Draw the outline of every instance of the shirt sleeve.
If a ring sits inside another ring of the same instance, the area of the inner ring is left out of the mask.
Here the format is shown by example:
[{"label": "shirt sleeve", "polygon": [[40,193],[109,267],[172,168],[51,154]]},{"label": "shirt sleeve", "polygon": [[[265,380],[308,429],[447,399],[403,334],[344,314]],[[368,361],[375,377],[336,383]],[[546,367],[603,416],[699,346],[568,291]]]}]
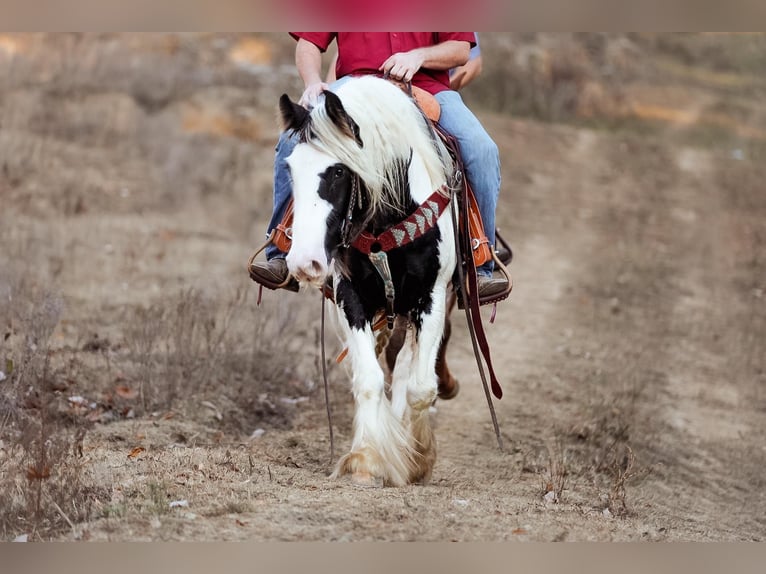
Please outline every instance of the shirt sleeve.
[{"label": "shirt sleeve", "polygon": [[477,44],[475,32],[437,32],[436,35],[438,43],[440,43],[451,40],[464,41],[469,42],[472,49]]},{"label": "shirt sleeve", "polygon": [[336,32],[288,32],[295,40],[303,39],[308,41],[315,45],[319,48],[320,52],[324,53],[336,36]]},{"label": "shirt sleeve", "polygon": [[475,38],[476,46],[472,47],[470,51],[469,60],[475,59],[481,55],[481,52],[479,40],[478,33],[475,33]]}]

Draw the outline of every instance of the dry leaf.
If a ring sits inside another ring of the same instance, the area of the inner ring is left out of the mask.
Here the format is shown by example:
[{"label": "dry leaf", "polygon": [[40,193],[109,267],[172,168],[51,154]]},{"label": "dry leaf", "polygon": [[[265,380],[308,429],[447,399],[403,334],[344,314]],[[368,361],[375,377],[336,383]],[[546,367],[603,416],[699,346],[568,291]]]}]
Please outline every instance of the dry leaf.
[{"label": "dry leaf", "polygon": [[553,491],[549,491],[541,498],[547,503],[555,503],[559,501],[557,494]]},{"label": "dry leaf", "polygon": [[91,422],[99,422],[101,421],[104,414],[104,410],[100,408],[94,411],[93,411],[86,416],[86,420],[90,421]]},{"label": "dry leaf", "polygon": [[137,398],[139,393],[137,389],[132,389],[126,385],[118,385],[115,389],[115,393],[119,396],[125,399],[131,400]]},{"label": "dry leaf", "polygon": [[127,455],[128,457],[129,458],[135,458],[145,451],[146,450],[142,447],[136,447],[131,450],[131,452]]},{"label": "dry leaf", "polygon": [[51,382],[51,390],[61,392],[66,391],[69,387],[72,381],[64,380],[55,380]]},{"label": "dry leaf", "polygon": [[41,480],[46,479],[50,477],[50,467],[46,465],[41,467],[32,466],[28,467],[26,476],[28,480]]},{"label": "dry leaf", "polygon": [[68,401],[71,405],[86,408],[89,406],[89,401],[82,396],[76,395],[78,396],[69,396]]},{"label": "dry leaf", "polygon": [[516,535],[520,535],[527,534],[527,532],[525,529],[521,528],[517,528],[512,530],[512,534]]},{"label": "dry leaf", "polygon": [[175,230],[167,229],[161,229],[158,233],[158,238],[162,241],[171,241],[177,238],[177,233]]}]

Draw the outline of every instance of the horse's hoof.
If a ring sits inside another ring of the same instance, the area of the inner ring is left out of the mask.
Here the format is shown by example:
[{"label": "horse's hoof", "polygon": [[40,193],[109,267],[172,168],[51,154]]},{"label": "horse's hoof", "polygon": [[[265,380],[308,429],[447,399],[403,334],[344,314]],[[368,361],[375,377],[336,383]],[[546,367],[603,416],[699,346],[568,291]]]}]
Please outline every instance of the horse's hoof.
[{"label": "horse's hoof", "polygon": [[384,479],[373,474],[374,470],[370,468],[370,459],[371,453],[365,449],[365,452],[352,452],[345,455],[340,459],[332,476],[334,478],[348,477],[352,485],[367,488],[375,488],[384,486]]},{"label": "horse's hoof", "polygon": [[444,400],[448,400],[452,399],[458,395],[460,387],[458,380],[453,377],[450,377],[449,381],[443,384],[443,380],[439,380],[438,389],[438,398]]},{"label": "horse's hoof", "polygon": [[363,488],[382,488],[384,485],[383,479],[379,477],[376,477],[367,472],[356,472],[351,475],[351,483],[355,486]]}]

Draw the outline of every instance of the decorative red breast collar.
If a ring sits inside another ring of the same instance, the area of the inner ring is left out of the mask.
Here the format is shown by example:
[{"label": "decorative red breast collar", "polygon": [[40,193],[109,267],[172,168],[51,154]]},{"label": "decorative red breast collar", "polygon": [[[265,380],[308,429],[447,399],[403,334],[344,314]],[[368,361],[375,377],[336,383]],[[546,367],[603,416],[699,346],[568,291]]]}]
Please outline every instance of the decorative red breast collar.
[{"label": "decorative red breast collar", "polygon": [[365,255],[380,251],[387,252],[393,249],[404,246],[420,237],[435,226],[439,217],[443,214],[451,200],[446,183],[430,195],[410,216],[377,236],[375,236],[368,232],[362,232],[350,245]]}]

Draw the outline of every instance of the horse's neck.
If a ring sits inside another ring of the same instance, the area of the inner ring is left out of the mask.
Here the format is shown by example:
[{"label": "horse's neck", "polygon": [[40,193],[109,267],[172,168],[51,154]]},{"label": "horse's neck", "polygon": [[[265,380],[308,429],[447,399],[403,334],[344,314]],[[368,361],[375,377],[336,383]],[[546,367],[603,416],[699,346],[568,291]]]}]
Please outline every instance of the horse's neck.
[{"label": "horse's neck", "polygon": [[436,182],[432,181],[429,175],[424,162],[419,154],[414,153],[408,171],[408,175],[410,194],[415,203],[418,205],[424,202],[444,181]]}]

